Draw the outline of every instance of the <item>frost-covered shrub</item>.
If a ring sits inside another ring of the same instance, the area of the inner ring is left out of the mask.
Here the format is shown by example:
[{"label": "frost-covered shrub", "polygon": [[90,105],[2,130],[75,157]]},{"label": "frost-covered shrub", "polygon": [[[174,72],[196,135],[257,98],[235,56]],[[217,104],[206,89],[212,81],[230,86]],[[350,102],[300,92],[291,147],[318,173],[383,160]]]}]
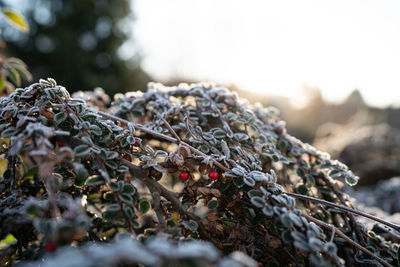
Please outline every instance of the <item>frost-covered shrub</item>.
[{"label": "frost-covered shrub", "polygon": [[[119,266],[141,264],[152,266],[214,266],[238,266],[259,264],[273,266],[329,266],[375,264],[397,264],[397,244],[390,243],[358,223],[348,207],[347,196],[341,192],[342,180],[353,186],[358,179],[346,166],[286,133],[284,122],[280,120],[276,109],[249,105],[227,89],[206,84],[181,85],[169,88],[156,84],[150,84],[148,91],[117,95],[110,105],[101,91],[91,94],[78,94],[81,98],[71,98],[67,90],[49,78],[24,89],[20,88],[8,96],[0,99],[0,125],[4,173],[0,182],[1,196],[0,229],[2,264],[13,263],[73,266],[65,259],[84,258],[99,264]],[[114,237],[121,234],[131,237],[113,242]],[[88,106],[83,99],[90,101]]]}]

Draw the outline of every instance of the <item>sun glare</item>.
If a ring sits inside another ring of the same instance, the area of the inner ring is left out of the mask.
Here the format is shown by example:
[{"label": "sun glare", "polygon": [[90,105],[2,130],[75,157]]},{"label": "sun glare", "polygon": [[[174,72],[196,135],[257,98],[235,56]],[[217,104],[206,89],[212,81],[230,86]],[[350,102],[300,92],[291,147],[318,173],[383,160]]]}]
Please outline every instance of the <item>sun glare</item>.
[{"label": "sun glare", "polygon": [[173,77],[200,80],[205,79],[228,83],[234,83],[247,90],[290,96],[296,95],[305,83],[320,88],[325,98],[331,101],[338,101],[343,99],[355,89],[359,89],[370,104],[377,106],[400,103],[400,76],[397,72],[400,68],[400,18],[395,10],[400,10],[400,2],[394,1],[238,1],[222,0],[217,1],[205,0],[200,1],[178,0],[166,1],[148,0],[134,1],[137,18],[135,26],[136,37],[144,53],[144,68],[158,80],[167,80]]}]

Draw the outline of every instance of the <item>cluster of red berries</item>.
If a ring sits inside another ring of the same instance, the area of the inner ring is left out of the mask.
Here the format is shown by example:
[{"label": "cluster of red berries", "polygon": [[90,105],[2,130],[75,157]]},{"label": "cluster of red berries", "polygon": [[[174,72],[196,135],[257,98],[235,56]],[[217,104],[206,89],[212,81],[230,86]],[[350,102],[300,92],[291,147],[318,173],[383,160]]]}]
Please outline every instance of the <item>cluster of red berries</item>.
[{"label": "cluster of red berries", "polygon": [[[211,179],[216,180],[219,178],[219,173],[217,171],[213,170],[212,170],[208,173],[208,177]],[[181,171],[183,172],[180,172],[179,177],[180,180],[184,181],[188,180],[190,175],[189,176],[189,172],[185,171]]]}]

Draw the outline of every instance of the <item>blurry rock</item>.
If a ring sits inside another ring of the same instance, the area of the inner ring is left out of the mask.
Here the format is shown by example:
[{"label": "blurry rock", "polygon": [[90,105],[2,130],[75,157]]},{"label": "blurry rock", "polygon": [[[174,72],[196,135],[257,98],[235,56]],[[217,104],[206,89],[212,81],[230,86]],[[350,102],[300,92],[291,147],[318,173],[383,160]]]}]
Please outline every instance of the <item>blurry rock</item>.
[{"label": "blurry rock", "polygon": [[346,125],[326,124],[320,127],[317,132],[314,144],[317,148],[329,152],[333,158],[338,158],[350,167],[360,178],[359,185],[367,185],[376,184],[378,181],[400,175],[400,129],[392,128],[387,124],[371,125],[363,126],[363,121],[359,116],[353,120],[354,122]]},{"label": "blurry rock", "polygon": [[371,207],[377,207],[390,214],[396,213],[400,213],[400,202],[398,201],[400,198],[400,177],[395,177],[388,180],[379,182],[376,186],[368,186],[360,187],[354,190],[353,195],[357,200],[357,202],[363,203],[365,205]]}]

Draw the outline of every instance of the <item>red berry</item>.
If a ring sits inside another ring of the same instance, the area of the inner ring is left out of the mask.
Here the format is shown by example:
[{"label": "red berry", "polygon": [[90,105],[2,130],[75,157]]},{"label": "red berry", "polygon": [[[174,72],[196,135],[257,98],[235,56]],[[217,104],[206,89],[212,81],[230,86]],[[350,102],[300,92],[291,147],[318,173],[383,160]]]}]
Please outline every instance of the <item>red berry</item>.
[{"label": "red berry", "polygon": [[136,140],[133,145],[135,146],[139,146],[140,144],[140,142]]},{"label": "red berry", "polygon": [[58,247],[56,243],[52,241],[48,241],[45,245],[45,249],[46,251],[51,253],[56,251]]},{"label": "red berry", "polygon": [[208,175],[208,177],[214,180],[217,180],[219,177],[219,173],[217,171],[211,170]]},{"label": "red berry", "polygon": [[132,161],[132,159],[130,155],[126,154],[123,156],[124,159],[130,162]]},{"label": "red berry", "polygon": [[180,171],[179,178],[180,180],[185,181],[189,179],[189,173],[185,171],[181,172]]},{"label": "red berry", "polygon": [[56,141],[56,144],[60,147],[62,147],[66,145],[64,143],[60,141]]}]

